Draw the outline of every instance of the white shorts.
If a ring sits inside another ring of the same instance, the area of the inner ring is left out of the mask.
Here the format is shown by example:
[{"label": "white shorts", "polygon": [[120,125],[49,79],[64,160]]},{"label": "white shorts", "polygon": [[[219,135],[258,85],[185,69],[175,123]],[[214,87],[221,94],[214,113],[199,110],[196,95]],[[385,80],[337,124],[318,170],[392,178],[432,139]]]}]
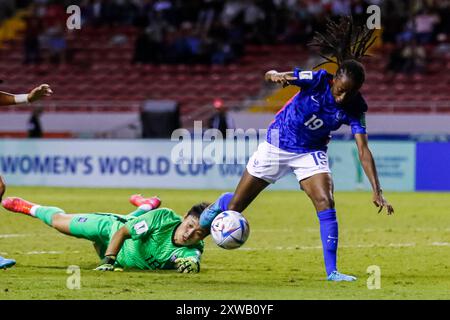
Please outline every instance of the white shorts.
[{"label": "white shorts", "polygon": [[330,173],[327,153],[323,151],[318,151],[299,154],[285,151],[265,141],[259,145],[257,150],[250,158],[246,167],[248,172],[253,176],[264,180],[270,183],[273,183],[292,171],[296,176],[297,180],[299,181],[320,173]]}]

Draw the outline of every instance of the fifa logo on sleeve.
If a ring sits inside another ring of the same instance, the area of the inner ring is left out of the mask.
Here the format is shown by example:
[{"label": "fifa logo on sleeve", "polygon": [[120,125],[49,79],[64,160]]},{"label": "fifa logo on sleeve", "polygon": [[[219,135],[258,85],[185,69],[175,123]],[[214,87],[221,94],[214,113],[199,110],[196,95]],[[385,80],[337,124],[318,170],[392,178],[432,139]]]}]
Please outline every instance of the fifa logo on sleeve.
[{"label": "fifa logo on sleeve", "polygon": [[147,223],[144,221],[140,221],[142,222],[139,222],[134,225],[134,229],[137,235],[143,234],[149,230]]},{"label": "fifa logo on sleeve", "polygon": [[367,280],[367,287],[369,290],[380,289],[381,289],[381,270],[379,266],[375,265],[372,265],[368,267],[366,271],[369,276]]},{"label": "fifa logo on sleeve", "polygon": [[75,265],[71,265],[67,268],[66,273],[71,275],[66,279],[66,287],[70,290],[77,290],[81,289],[81,271],[79,266]]},{"label": "fifa logo on sleeve", "polygon": [[76,30],[74,29],[80,30],[81,28],[81,9],[79,6],[75,5],[70,5],[72,6],[67,7],[66,12],[68,14],[70,14],[66,22],[67,29],[70,30]]}]

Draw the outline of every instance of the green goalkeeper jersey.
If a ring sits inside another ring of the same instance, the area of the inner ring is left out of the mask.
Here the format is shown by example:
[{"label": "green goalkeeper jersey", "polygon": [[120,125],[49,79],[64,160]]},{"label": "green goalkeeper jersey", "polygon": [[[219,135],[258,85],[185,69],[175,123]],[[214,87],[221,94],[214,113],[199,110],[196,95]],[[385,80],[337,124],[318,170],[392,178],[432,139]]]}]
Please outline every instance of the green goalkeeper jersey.
[{"label": "green goalkeeper jersey", "polygon": [[126,239],[117,257],[117,263],[121,266],[126,268],[153,269],[173,269],[174,265],[173,261],[177,258],[195,257],[199,262],[204,246],[203,240],[192,246],[179,246],[173,243],[172,239],[175,230],[183,219],[172,210],[167,208],[160,208],[148,212],[138,217],[127,218],[128,222],[124,223],[119,221],[115,222],[111,229],[110,239],[115,232],[125,225],[128,229],[131,235],[131,239]]}]

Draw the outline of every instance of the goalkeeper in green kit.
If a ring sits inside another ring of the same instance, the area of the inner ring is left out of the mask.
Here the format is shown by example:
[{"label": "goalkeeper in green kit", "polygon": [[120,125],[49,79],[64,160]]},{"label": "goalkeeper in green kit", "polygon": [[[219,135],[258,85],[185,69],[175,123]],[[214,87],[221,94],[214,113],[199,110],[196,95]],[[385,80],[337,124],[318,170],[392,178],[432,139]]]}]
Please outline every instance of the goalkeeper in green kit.
[{"label": "goalkeeper in green kit", "polygon": [[175,269],[179,272],[187,273],[200,271],[200,260],[204,245],[202,240],[206,235],[199,227],[199,216],[209,203],[201,203],[193,206],[187,213],[183,219],[172,210],[167,208],[158,208],[161,202],[157,197],[145,198],[140,195],[134,195],[130,197],[130,202],[137,207],[137,210],[127,215],[110,213],[66,214],[62,209],[55,207],[49,207],[38,205],[17,197],[10,197],[3,200],[2,205],[6,210],[22,213],[39,219],[48,225],[65,234],[92,241],[101,261],[100,265],[94,270],[105,271],[111,271],[132,268],[145,270],[168,269]]}]

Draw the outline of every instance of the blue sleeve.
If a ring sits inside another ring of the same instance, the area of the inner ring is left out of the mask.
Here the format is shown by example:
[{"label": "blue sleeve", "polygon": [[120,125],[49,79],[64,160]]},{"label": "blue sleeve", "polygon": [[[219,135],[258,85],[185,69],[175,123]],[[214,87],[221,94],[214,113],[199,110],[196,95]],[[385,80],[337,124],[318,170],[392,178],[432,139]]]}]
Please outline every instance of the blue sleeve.
[{"label": "blue sleeve", "polygon": [[234,193],[229,192],[221,195],[217,201],[218,201],[221,212],[224,211],[228,210],[228,206],[234,194]]},{"label": "blue sleeve", "polygon": [[202,213],[200,217],[200,226],[203,228],[208,228],[211,226],[212,222],[217,215],[222,212],[227,210],[230,202],[234,194],[235,193],[228,192],[230,193],[225,193],[220,196],[216,201],[205,209]]},{"label": "blue sleeve", "polygon": [[323,70],[315,71],[303,71],[303,70],[299,68],[295,68],[294,71],[294,76],[298,79],[289,81],[290,84],[298,86],[302,88],[308,88],[315,87],[322,81],[323,81],[327,72]]},{"label": "blue sleeve", "polygon": [[366,128],[365,113],[363,113],[359,118],[355,117],[352,117],[351,116],[349,125],[350,125],[352,132],[352,134],[366,134]]}]

